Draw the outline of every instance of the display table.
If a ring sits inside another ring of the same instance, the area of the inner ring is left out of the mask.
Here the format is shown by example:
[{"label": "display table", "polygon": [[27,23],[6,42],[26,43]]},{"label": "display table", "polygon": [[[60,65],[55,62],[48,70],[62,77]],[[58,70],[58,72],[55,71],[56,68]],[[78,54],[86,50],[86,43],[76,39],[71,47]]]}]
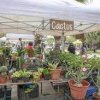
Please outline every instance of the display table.
[{"label": "display table", "polygon": [[[41,95],[45,95],[48,93],[43,93],[43,85],[45,88],[45,83],[48,83],[46,84],[50,83],[55,84],[58,88],[57,87],[57,92],[55,93],[51,93],[48,95],[56,95],[57,98],[61,93],[59,91],[59,87],[61,84],[65,84],[68,83],[68,79],[64,79],[54,80],[42,80],[44,79],[41,80],[36,82],[36,83],[40,83],[40,91]],[[22,85],[28,84],[32,84],[34,82],[31,81],[29,82],[20,82],[14,83],[10,82],[4,83],[0,83],[0,86],[4,86],[5,88],[6,91],[7,86],[17,85],[17,87],[19,87]],[[21,97],[19,96],[20,92],[19,91],[17,94],[18,97]],[[19,89],[17,88],[17,92]],[[25,100],[23,99],[21,99],[21,100]],[[64,98],[66,97],[65,95]],[[6,93],[6,92],[5,91],[5,93]],[[58,92],[59,92],[59,93],[58,94]],[[6,97],[6,96],[5,95],[5,97]],[[68,97],[68,96],[67,95],[67,97]],[[24,97],[23,96],[23,98],[24,98]],[[66,100],[66,99],[65,98],[65,100]],[[20,99],[19,99],[19,100],[20,100]]]},{"label": "display table", "polygon": [[[35,82],[38,83],[51,82],[61,83],[68,82],[68,79],[61,79],[57,80],[42,80]],[[33,82],[31,81],[29,82],[20,82],[14,83],[10,82],[4,83],[0,83],[0,85],[18,85],[29,84]]]},{"label": "display table", "polygon": [[[36,83],[40,83],[41,85],[41,95],[42,93],[43,83],[47,82],[51,83],[49,82],[57,83],[55,84],[59,83],[57,84],[64,83],[68,82],[68,79],[60,79],[58,80],[41,80],[36,82]],[[29,82],[20,82],[14,83],[10,82],[4,83],[0,83],[0,86],[4,86],[13,85],[18,85],[31,84],[33,82],[31,81]]]}]

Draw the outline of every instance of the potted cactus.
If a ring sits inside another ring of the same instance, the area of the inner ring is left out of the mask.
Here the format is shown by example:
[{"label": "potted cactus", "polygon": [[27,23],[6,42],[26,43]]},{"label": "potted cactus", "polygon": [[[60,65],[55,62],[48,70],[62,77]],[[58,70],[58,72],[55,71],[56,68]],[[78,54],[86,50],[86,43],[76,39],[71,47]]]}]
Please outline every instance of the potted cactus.
[{"label": "potted cactus", "polygon": [[50,67],[51,75],[51,79],[54,80],[58,80],[60,78],[61,68],[58,67],[58,64],[60,63],[48,63],[49,68],[48,66],[49,69]]},{"label": "potted cactus", "polygon": [[7,66],[1,66],[0,69],[0,83],[6,83],[7,81],[7,72],[6,74],[7,70]]}]

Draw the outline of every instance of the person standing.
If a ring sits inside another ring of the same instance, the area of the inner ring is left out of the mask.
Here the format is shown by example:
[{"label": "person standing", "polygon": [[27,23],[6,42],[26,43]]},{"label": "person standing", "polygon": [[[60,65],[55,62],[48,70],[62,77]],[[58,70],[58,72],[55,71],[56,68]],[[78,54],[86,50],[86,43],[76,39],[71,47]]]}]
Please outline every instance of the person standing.
[{"label": "person standing", "polygon": [[87,51],[87,47],[85,43],[82,43],[81,50],[81,55],[86,55]]},{"label": "person standing", "polygon": [[12,46],[12,53],[15,53],[17,50],[16,45],[14,43]]},{"label": "person standing", "polygon": [[96,44],[93,44],[93,50],[95,54],[96,52]]},{"label": "person standing", "polygon": [[74,45],[71,43],[70,42],[68,49],[69,52],[75,54],[75,50],[76,50]]},{"label": "person standing", "polygon": [[33,57],[34,50],[33,49],[33,43],[31,42],[30,41],[27,47],[26,48],[26,52],[27,50],[28,57]]}]

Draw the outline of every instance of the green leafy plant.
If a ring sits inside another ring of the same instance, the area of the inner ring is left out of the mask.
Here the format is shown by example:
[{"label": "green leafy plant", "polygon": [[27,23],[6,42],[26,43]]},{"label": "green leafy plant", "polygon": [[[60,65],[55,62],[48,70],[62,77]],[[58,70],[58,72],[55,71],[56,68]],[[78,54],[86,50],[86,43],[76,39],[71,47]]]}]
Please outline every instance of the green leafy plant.
[{"label": "green leafy plant", "polygon": [[100,58],[98,57],[93,57],[95,58],[91,58],[90,57],[89,62],[92,68],[94,68],[94,70],[97,70],[96,81],[95,80],[92,76],[92,79],[93,81],[97,88],[98,88],[97,95],[100,96]]},{"label": "green leafy plant", "polygon": [[42,73],[44,69],[43,68],[39,68],[37,69],[39,73]]},{"label": "green leafy plant", "polygon": [[40,80],[41,73],[37,72],[34,72],[33,75],[34,81],[36,81]]},{"label": "green leafy plant", "polygon": [[25,69],[17,71],[14,73],[13,73],[12,77],[15,78],[13,77],[19,78],[28,77],[29,78],[32,74],[32,72],[30,71],[28,71]]},{"label": "green leafy plant", "polygon": [[41,54],[41,47],[39,45],[34,51],[34,55],[39,54]]},{"label": "green leafy plant", "polygon": [[25,62],[25,59],[21,57],[18,57],[17,60],[17,67],[20,68],[22,67]]},{"label": "green leafy plant", "polygon": [[75,0],[81,3],[82,3],[86,4],[92,2],[94,0]]},{"label": "green leafy plant", "polygon": [[7,67],[8,66],[1,66],[0,69],[0,73],[5,72],[8,70]]},{"label": "green leafy plant", "polygon": [[42,68],[38,68],[36,72],[33,73],[34,82],[35,81],[40,80],[40,78],[42,74],[44,69]]},{"label": "green leafy plant", "polygon": [[60,63],[67,64],[69,63],[67,63],[71,56],[71,54],[69,53],[63,52],[59,54],[59,59]]},{"label": "green leafy plant", "polygon": [[44,68],[43,73],[45,75],[49,75],[50,73],[50,72],[48,68]]},{"label": "green leafy plant", "polygon": [[57,69],[59,63],[48,63],[49,68],[52,69]]},{"label": "green leafy plant", "polygon": [[33,89],[35,89],[36,88],[38,84],[33,82],[32,84],[25,87],[25,93],[31,93]]},{"label": "green leafy plant", "polygon": [[71,78],[72,79],[76,82],[76,84],[80,85],[79,84],[81,85],[82,80],[88,77],[91,73],[93,69],[91,69],[91,67],[88,63],[84,63],[84,60],[81,56],[72,54],[68,53],[70,54],[66,54],[65,59],[66,62],[67,60],[66,71],[66,75],[69,75]]},{"label": "green leafy plant", "polygon": [[51,74],[49,69],[48,68],[44,68],[43,73],[43,74],[45,80],[49,80],[51,78]]},{"label": "green leafy plant", "polygon": [[44,55],[46,56],[46,60],[51,63],[56,62],[60,61],[59,60],[59,56],[60,52],[59,50],[52,50],[54,51],[50,51],[49,54]]}]

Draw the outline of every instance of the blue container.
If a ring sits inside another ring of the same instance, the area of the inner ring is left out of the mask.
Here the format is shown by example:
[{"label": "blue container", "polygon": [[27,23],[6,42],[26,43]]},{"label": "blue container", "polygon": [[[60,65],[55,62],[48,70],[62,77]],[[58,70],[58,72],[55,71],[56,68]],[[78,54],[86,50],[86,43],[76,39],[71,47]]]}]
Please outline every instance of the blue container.
[{"label": "blue container", "polygon": [[[97,88],[94,86],[90,86],[87,91],[86,96],[87,98],[93,98],[93,94],[97,91]],[[91,99],[91,100],[92,100],[93,99]]]}]

